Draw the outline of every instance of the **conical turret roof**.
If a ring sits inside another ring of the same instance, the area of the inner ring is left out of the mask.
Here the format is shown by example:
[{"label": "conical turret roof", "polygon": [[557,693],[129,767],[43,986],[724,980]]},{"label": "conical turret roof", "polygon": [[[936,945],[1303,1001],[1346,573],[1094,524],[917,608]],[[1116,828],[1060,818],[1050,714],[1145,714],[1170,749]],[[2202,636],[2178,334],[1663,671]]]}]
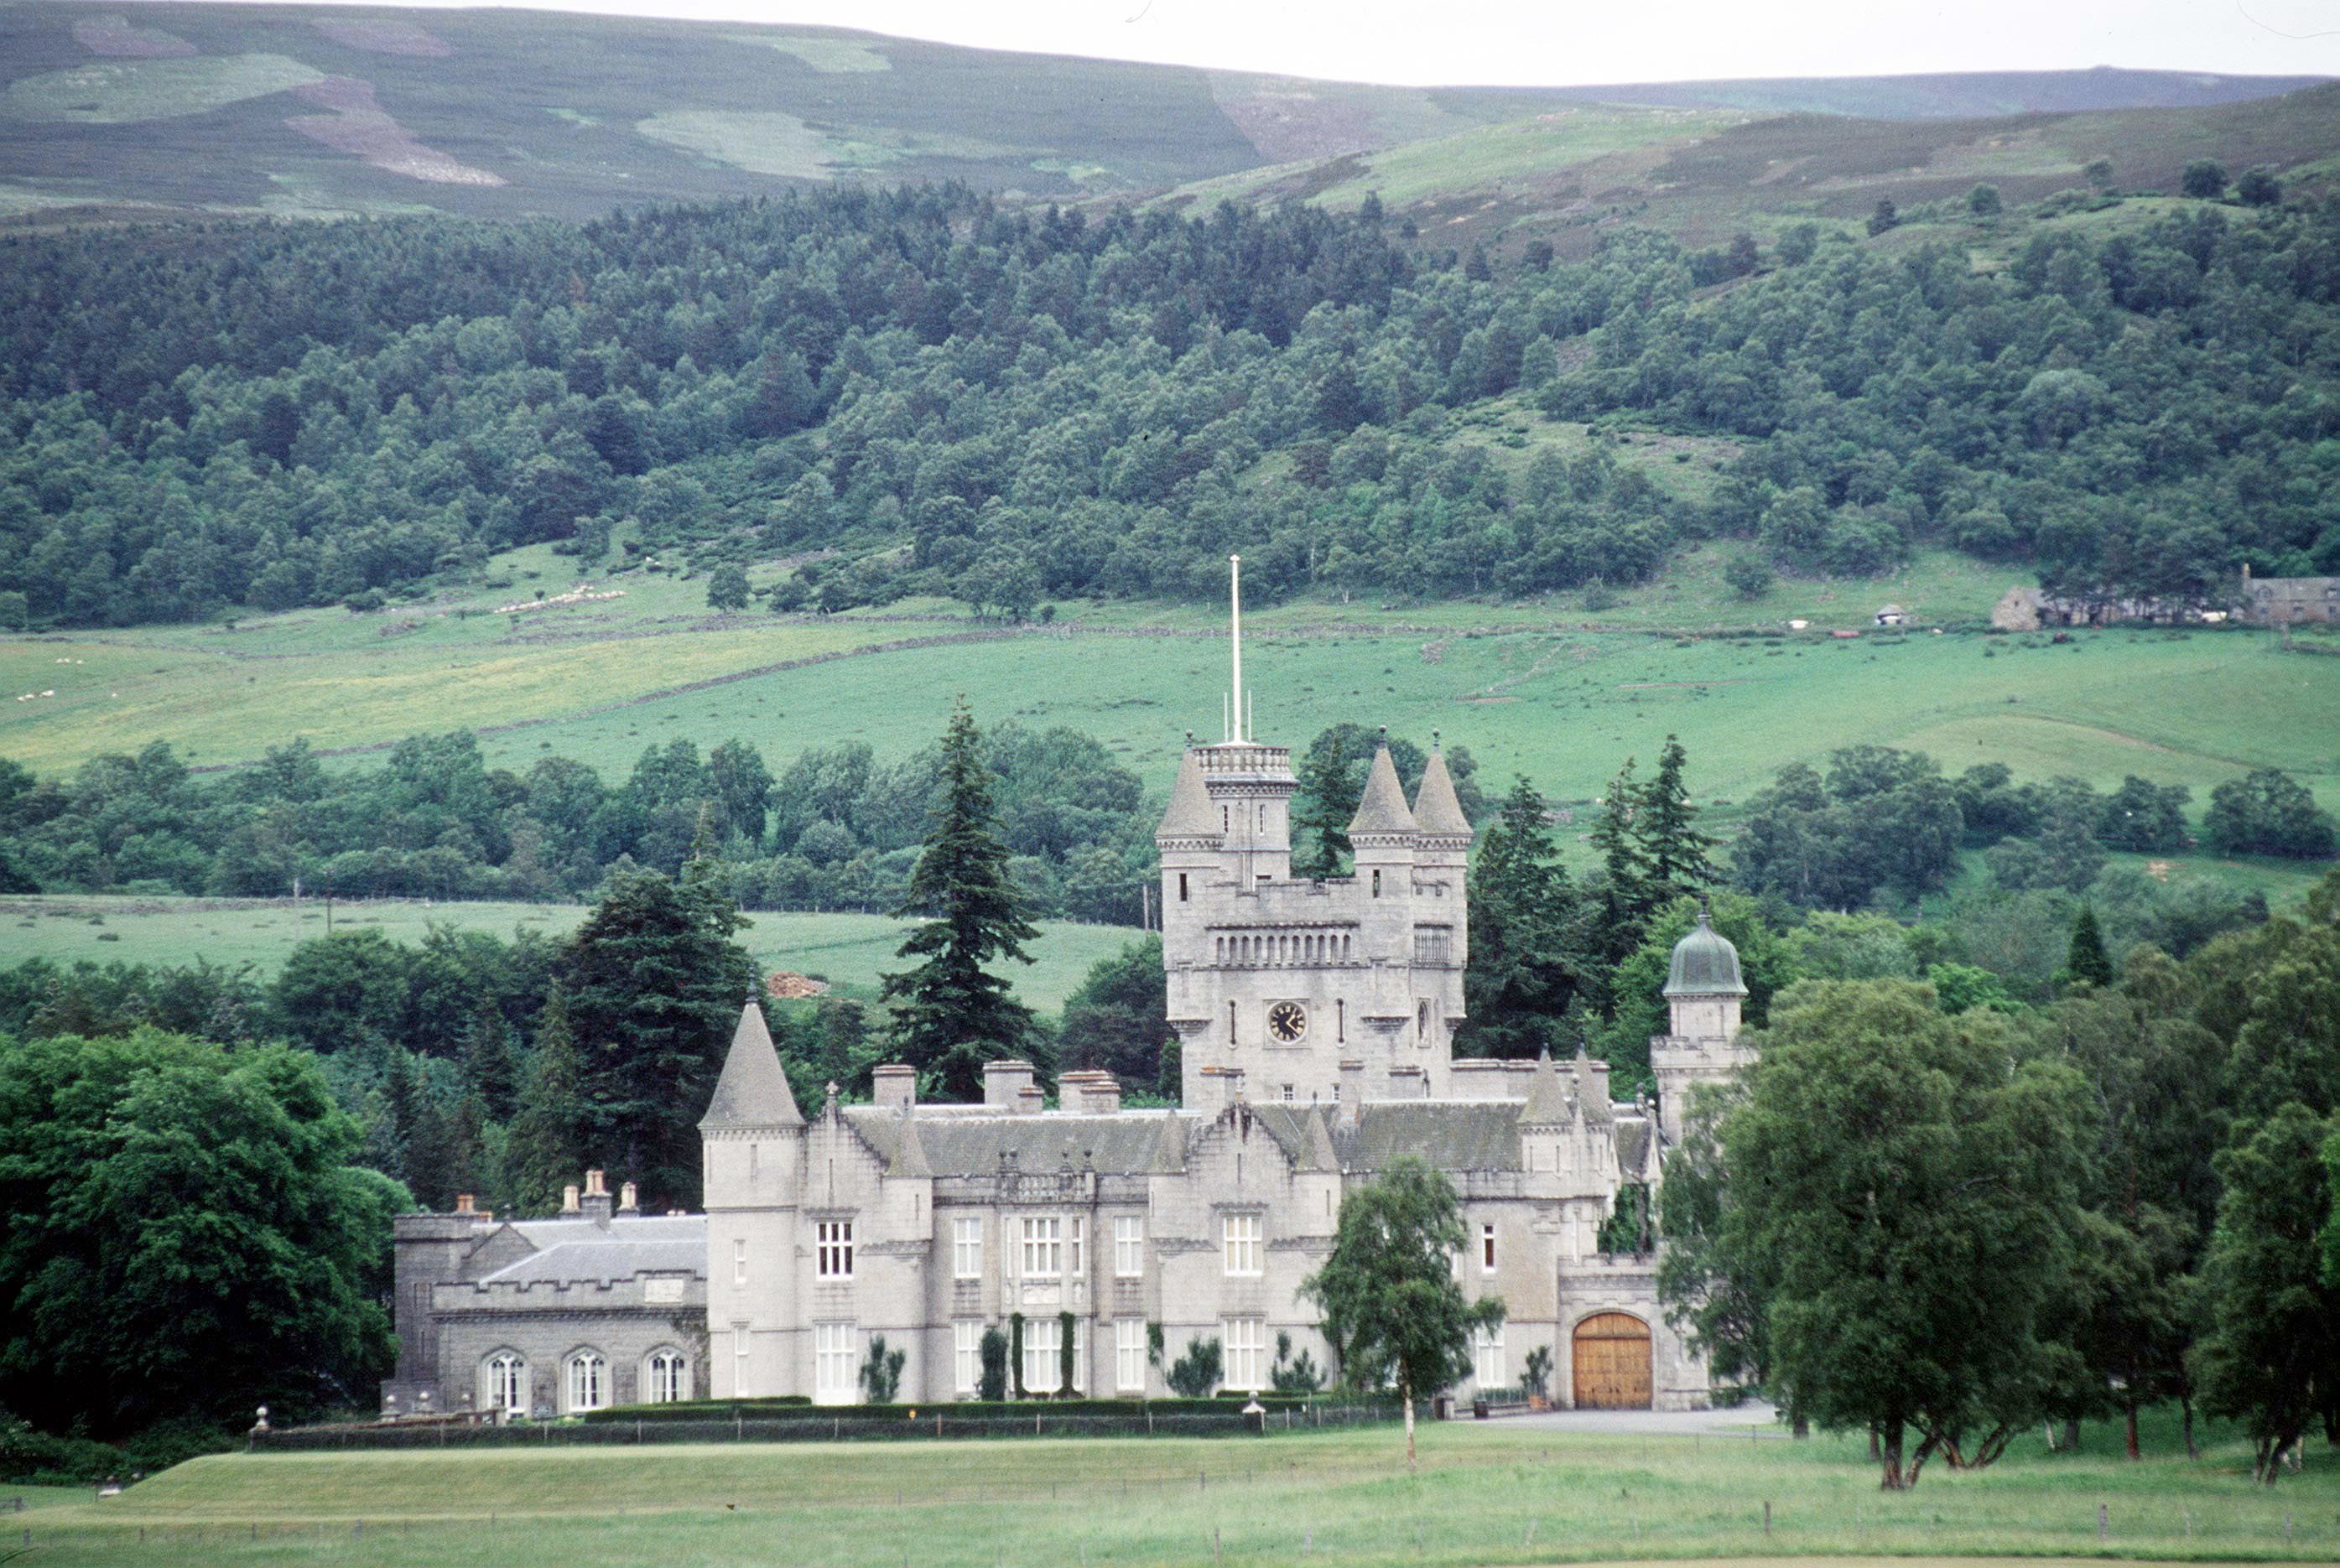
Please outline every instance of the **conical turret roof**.
[{"label": "conical turret roof", "polygon": [[1407,804],[1385,741],[1379,746],[1373,760],[1358,809],[1347,827],[1347,835],[1411,833],[1418,828],[1413,815]]},{"label": "conical turret roof", "polygon": [[1184,753],[1166,811],[1157,829],[1156,839],[1221,836],[1220,822],[1207,794],[1197,754],[1191,746]]},{"label": "conical turret roof", "polygon": [[751,998],[745,1005],[707,1111],[699,1124],[702,1129],[798,1127],[804,1125],[759,1005]]},{"label": "conical turret roof", "polygon": [[1520,1118],[1521,1123],[1534,1125],[1556,1125],[1569,1120],[1567,1092],[1548,1049],[1541,1052],[1531,1080],[1530,1093]]},{"label": "conical turret roof", "polygon": [[1418,831],[1426,834],[1470,836],[1474,833],[1459,803],[1449,772],[1440,751],[1434,748],[1429,758],[1412,813]]},{"label": "conical turret roof", "polygon": [[1696,925],[1673,947],[1664,995],[1748,995],[1735,946],[1712,928],[1707,909],[1702,901]]}]

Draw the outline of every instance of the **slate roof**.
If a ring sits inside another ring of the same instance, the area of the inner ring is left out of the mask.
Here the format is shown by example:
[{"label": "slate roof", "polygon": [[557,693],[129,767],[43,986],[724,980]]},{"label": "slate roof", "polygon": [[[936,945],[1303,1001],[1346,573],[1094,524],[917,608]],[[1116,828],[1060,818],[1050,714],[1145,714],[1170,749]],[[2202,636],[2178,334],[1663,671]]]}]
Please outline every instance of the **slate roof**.
[{"label": "slate roof", "polygon": [[537,1249],[481,1277],[481,1283],[555,1284],[595,1283],[629,1280],[640,1272],[673,1272],[703,1278],[707,1276],[707,1229],[704,1216],[612,1217],[606,1229],[592,1220],[573,1218],[514,1222],[511,1228]]},{"label": "slate roof", "polygon": [[1417,824],[1405,799],[1385,743],[1376,749],[1358,809],[1345,830],[1352,838],[1361,833],[1410,833],[1416,831]]},{"label": "slate roof", "polygon": [[[1026,1175],[1053,1173],[1068,1161],[1074,1170],[1082,1169],[1085,1150],[1093,1169],[1105,1174],[1145,1174],[1155,1170],[1165,1120],[1194,1120],[1176,1111],[1128,1111],[1116,1114],[1014,1113],[974,1108],[921,1106],[910,1113],[917,1145],[928,1172],[937,1177],[996,1175],[1004,1154],[1014,1152],[1018,1170]],[[848,1124],[890,1167],[903,1149],[905,1119],[890,1108],[858,1106],[840,1109]]]},{"label": "slate roof", "polygon": [[759,1006],[751,999],[744,1008],[708,1109],[699,1124],[700,1128],[799,1127],[803,1122]]},{"label": "slate roof", "polygon": [[1474,832],[1462,809],[1441,751],[1433,749],[1428,761],[1412,813],[1418,831],[1426,834],[1471,836]]},{"label": "slate roof", "polygon": [[1191,746],[1184,753],[1165,814],[1156,831],[1156,838],[1217,837],[1221,834],[1217,815],[1210,802],[1196,754]]}]

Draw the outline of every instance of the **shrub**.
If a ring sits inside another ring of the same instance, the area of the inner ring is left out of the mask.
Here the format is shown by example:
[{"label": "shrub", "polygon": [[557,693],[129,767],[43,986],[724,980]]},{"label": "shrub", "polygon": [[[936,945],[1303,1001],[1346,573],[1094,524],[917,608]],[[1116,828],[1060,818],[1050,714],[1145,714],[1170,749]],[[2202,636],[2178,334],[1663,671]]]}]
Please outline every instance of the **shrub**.
[{"label": "shrub", "polygon": [[1750,600],[1760,597],[1770,590],[1775,581],[1775,574],[1770,563],[1759,553],[1751,550],[1738,554],[1726,562],[1723,570],[1724,580],[1741,598]]},{"label": "shrub", "polygon": [[895,1401],[907,1353],[899,1349],[889,1350],[883,1335],[873,1335],[869,1342],[868,1356],[859,1372],[859,1380],[868,1403],[874,1405],[890,1405]]},{"label": "shrub", "polygon": [[1202,1398],[1209,1395],[1221,1379],[1224,1369],[1222,1344],[1217,1337],[1191,1339],[1185,1353],[1167,1369],[1165,1378],[1173,1391],[1185,1397]]},{"label": "shrub", "polygon": [[2223,196],[2228,184],[2229,176],[2224,165],[2216,160],[2203,159],[2186,164],[2182,175],[2181,189],[2185,196],[2201,200],[2216,200]]}]

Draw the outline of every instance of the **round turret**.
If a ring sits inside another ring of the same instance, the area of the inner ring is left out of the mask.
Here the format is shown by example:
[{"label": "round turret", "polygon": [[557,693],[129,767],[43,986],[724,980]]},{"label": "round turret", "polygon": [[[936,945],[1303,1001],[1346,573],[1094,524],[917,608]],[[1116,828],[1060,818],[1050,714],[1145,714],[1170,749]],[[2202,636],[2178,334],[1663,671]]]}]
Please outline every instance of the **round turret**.
[{"label": "round turret", "polygon": [[1680,996],[1746,996],[1735,945],[1711,928],[1708,912],[1702,902],[1696,926],[1673,947],[1664,995],[1669,998]]}]

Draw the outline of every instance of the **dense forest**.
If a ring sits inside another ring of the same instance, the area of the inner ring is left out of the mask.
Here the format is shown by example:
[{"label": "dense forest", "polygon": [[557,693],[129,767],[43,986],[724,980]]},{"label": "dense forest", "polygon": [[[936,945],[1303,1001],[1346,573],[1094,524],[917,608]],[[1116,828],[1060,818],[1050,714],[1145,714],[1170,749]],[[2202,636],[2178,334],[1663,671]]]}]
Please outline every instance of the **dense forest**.
[{"label": "dense forest", "polygon": [[[1741,537],[1788,570],[1871,573],[1927,541],[2030,564],[2073,593],[2214,594],[2233,574],[2340,568],[2340,213],[2262,200],[2085,233],[1995,212],[2011,263],[1979,271],[1963,248],[1894,251],[1806,224],[1766,249],[1689,253],[1661,234],[1620,230],[1581,262],[1534,252],[1516,269],[1423,249],[1408,223],[1298,208],[1199,216],[1011,209],[949,187],[809,193],[724,206],[640,209],[585,225],[400,222],[123,229],[7,240],[0,255],[0,548],[13,566],[0,620],[34,626],[120,624],[389,597],[475,574],[493,551],[545,539],[594,565],[680,551],[692,565],[839,551],[775,591],[774,609],[832,609],[927,590],[1015,614],[1049,596],[1215,593],[1224,554],[1240,546],[1254,592],[1529,593],[1650,576],[1685,538]],[[1448,438],[1456,409],[1517,390],[1554,419],[1726,434],[1740,449],[1709,504],[1675,499],[1595,440],[1572,460],[1547,451],[1515,471]]]}]

